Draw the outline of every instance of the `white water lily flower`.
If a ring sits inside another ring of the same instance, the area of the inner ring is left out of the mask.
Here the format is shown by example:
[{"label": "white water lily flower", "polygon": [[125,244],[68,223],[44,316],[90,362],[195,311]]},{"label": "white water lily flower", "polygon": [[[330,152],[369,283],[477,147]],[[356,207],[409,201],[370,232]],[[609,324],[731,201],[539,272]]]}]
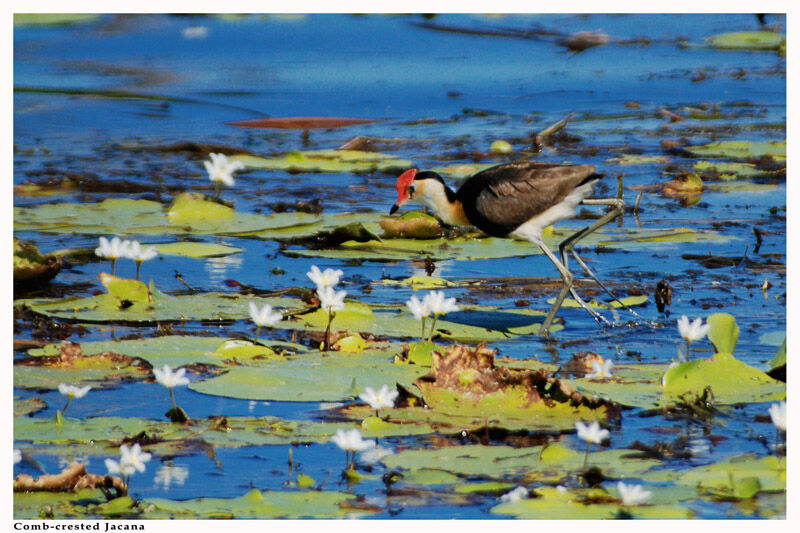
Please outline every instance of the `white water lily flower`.
[{"label": "white water lily flower", "polygon": [[157,485],[163,485],[164,490],[168,490],[171,484],[174,482],[179,485],[183,485],[189,474],[188,468],[181,466],[176,466],[162,465],[156,472],[154,480]]},{"label": "white water lily flower", "polygon": [[342,270],[325,269],[325,271],[321,271],[316,265],[312,265],[310,271],[306,274],[315,284],[318,290],[338,284],[340,279],[343,274]]},{"label": "white water lily flower", "polygon": [[586,375],[586,379],[591,380],[607,379],[612,377],[612,369],[614,365],[612,360],[609,359],[602,362],[594,361],[591,362],[592,372]]},{"label": "white water lily flower", "polygon": [[181,368],[173,372],[170,366],[165,364],[163,369],[154,368],[153,372],[158,383],[169,389],[179,386],[187,385],[191,382],[188,378],[184,377],[186,370],[185,368]]},{"label": "white water lily flower", "polygon": [[627,485],[620,481],[617,484],[617,488],[624,506],[635,506],[648,500],[651,496],[651,492],[643,489],[641,485]]},{"label": "white water lily flower", "polygon": [[360,431],[354,428],[348,431],[339,428],[331,440],[333,442],[342,449],[349,452],[358,452],[372,448],[376,446],[375,442],[371,440],[364,440]]},{"label": "white water lily flower", "polygon": [[407,307],[413,315],[416,320],[422,320],[430,315],[430,311],[424,301],[420,301],[416,296],[412,296],[411,299],[406,302]]},{"label": "white water lily flower", "polygon": [[332,286],[326,286],[317,290],[317,293],[321,303],[321,307],[329,312],[341,310],[345,308],[344,299],[346,295],[346,291],[335,291]]},{"label": "white water lily flower", "polygon": [[265,304],[264,307],[259,310],[258,306],[254,302],[250,302],[249,307],[251,320],[259,327],[263,326],[270,327],[281,321],[283,317],[282,313],[275,311],[274,313],[271,304]]},{"label": "white water lily flower", "polygon": [[151,246],[143,250],[140,243],[135,240],[133,241],[129,241],[129,247],[127,251],[127,257],[138,262],[146,261],[156,257],[158,253],[155,247]]},{"label": "white water lily flower", "polygon": [[20,450],[15,448],[13,451],[13,460],[14,464],[21,462],[22,458],[22,454]]},{"label": "white water lily flower", "polygon": [[585,424],[579,421],[575,423],[575,429],[576,427],[578,437],[589,443],[599,444],[604,440],[609,437],[610,433],[609,430],[601,429],[599,424],[596,420],[590,424]]},{"label": "white water lily flower", "polygon": [[432,291],[427,294],[423,300],[423,305],[427,307],[431,314],[438,316],[451,312],[458,311],[459,308],[456,304],[456,298],[445,298],[444,292],[440,291]]},{"label": "white water lily flower", "polygon": [[209,179],[214,183],[221,182],[230,187],[234,185],[233,172],[245,169],[245,165],[240,161],[236,161],[230,162],[225,154],[209,153],[212,162],[204,161],[204,165],[209,175]]},{"label": "white water lily flower", "polygon": [[522,486],[519,486],[507,493],[502,495],[500,498],[501,501],[506,502],[513,503],[518,502],[528,497],[529,493],[528,489]]},{"label": "white water lily flower", "polygon": [[781,401],[783,402],[772,404],[769,410],[769,414],[774,425],[778,429],[785,432],[787,428],[787,423],[786,418],[787,414],[786,405],[786,401]]},{"label": "white water lily flower", "polygon": [[681,336],[689,342],[692,342],[700,340],[706,336],[710,328],[710,324],[703,324],[702,318],[698,318],[690,323],[689,318],[684,314],[677,322],[679,333]]},{"label": "white water lily flower", "polygon": [[370,387],[366,387],[366,391],[358,396],[363,401],[369,404],[371,408],[377,410],[383,408],[389,408],[394,407],[394,402],[399,394],[397,390],[390,390],[389,386],[384,384],[377,392]]},{"label": "white water lily flower", "polygon": [[140,445],[137,443],[130,447],[124,444],[120,446],[120,461],[118,462],[112,459],[106,459],[105,462],[107,469],[110,474],[120,473],[124,475],[130,475],[137,471],[144,472],[146,467],[144,463],[150,460],[152,454],[142,451]]},{"label": "white water lily flower", "polygon": [[107,258],[114,260],[120,258],[128,256],[131,242],[127,240],[124,241],[115,236],[110,241],[104,237],[99,237],[99,247],[95,249],[95,253],[98,257]]},{"label": "white water lily flower", "polygon": [[91,388],[91,386],[79,387],[62,383],[58,387],[59,392],[64,395],[68,396],[72,398],[81,398],[86,395]]}]

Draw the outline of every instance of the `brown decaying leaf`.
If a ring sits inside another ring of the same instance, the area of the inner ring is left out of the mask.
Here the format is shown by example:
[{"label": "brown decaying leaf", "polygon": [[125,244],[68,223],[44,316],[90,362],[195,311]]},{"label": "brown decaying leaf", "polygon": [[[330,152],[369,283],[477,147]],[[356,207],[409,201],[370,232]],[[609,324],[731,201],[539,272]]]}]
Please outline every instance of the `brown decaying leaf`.
[{"label": "brown decaying leaf", "polygon": [[[418,379],[414,382],[427,382],[438,388],[447,389],[469,397],[476,401],[489,394],[502,390],[521,388],[526,392],[530,404],[543,402],[547,405],[552,405],[556,402],[569,402],[574,406],[582,405],[593,409],[602,406],[611,406],[607,401],[587,397],[558,379],[550,376],[546,370],[514,370],[494,365],[495,350],[488,349],[484,344],[474,349],[464,345],[455,345],[446,353],[433,352],[431,373]],[[470,376],[467,381],[463,376]]]},{"label": "brown decaying leaf", "polygon": [[278,117],[272,118],[255,119],[231,122],[227,124],[239,127],[258,128],[281,129],[297,129],[301,130],[337,128],[355,125],[369,124],[378,122],[378,119],[349,118],[341,117]]},{"label": "brown decaying leaf", "polygon": [[557,44],[565,47],[569,50],[575,52],[581,52],[587,49],[606,44],[610,41],[610,37],[606,34],[598,32],[585,31],[581,32],[578,32],[558,41]]},{"label": "brown decaying leaf", "polygon": [[86,488],[106,488],[113,487],[119,493],[125,493],[125,487],[121,479],[115,476],[92,474],[87,473],[84,464],[73,462],[58,474],[45,474],[35,479],[31,475],[21,474],[14,480],[13,492],[40,491],[50,491],[57,492],[79,490]]},{"label": "brown decaying leaf", "polygon": [[106,359],[118,364],[118,368],[122,368],[128,366],[133,366],[144,373],[148,373],[152,367],[147,361],[117,353],[108,351],[88,356],[84,356],[80,344],[66,340],[62,340],[59,355],[53,356],[49,356],[29,357],[15,360],[13,364],[24,366],[47,366],[57,368],[69,368],[74,366],[77,360],[82,359],[102,360]]}]

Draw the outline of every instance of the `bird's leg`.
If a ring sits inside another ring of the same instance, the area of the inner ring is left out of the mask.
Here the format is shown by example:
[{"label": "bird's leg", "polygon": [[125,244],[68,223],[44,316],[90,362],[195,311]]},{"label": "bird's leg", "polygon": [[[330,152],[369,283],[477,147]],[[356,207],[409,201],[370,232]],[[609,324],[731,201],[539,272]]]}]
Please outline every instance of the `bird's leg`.
[{"label": "bird's leg", "polygon": [[[571,288],[573,281],[573,276],[569,271],[547,247],[541,237],[532,239],[542,250],[553,263],[559,271],[563,279],[563,283],[559,294],[545,319],[540,331],[542,335],[546,336],[558,310],[561,306],[567,294]],[[579,302],[587,311],[592,312],[581,299]]]},{"label": "bird's leg", "polygon": [[[570,292],[575,300],[585,309],[590,312],[594,319],[599,323],[611,324],[611,322],[598,312],[592,309],[578,294],[574,286],[570,287]],[[568,257],[562,243],[559,247],[562,264],[568,269]]]},{"label": "bird's leg", "polygon": [[622,214],[624,210],[625,204],[624,200],[617,198],[585,199],[582,203],[588,205],[610,205],[614,208],[590,225],[567,238],[559,244],[559,250],[563,259],[567,253],[571,253],[583,270],[607,293],[616,301],[640,320],[645,320],[632,309],[621,302],[617,296],[601,282],[574,250],[574,245],[579,241]]}]

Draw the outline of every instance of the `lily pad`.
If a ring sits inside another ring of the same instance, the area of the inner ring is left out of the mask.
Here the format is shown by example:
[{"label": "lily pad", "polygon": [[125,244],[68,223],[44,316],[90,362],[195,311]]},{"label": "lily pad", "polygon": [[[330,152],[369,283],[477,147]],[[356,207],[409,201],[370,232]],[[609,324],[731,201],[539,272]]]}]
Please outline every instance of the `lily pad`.
[{"label": "lily pad", "polygon": [[733,353],[739,336],[739,328],[734,317],[727,313],[715,313],[708,316],[706,321],[710,327],[708,333],[708,337],[714,346],[717,352],[729,353]]},{"label": "lily pad", "polygon": [[710,358],[694,360],[676,365],[665,373],[663,392],[666,397],[675,400],[686,394],[700,395],[707,386],[713,391],[714,402],[720,404],[753,403],[780,400],[786,398],[786,389],[785,384],[773,379],[763,372],[735,359],[731,353],[718,353]]},{"label": "lily pad", "polygon": [[166,209],[160,203],[148,200],[111,198],[95,203],[76,204],[68,203],[45,204],[29,207],[15,207],[14,212],[15,231],[37,231],[47,233],[70,233],[106,235],[147,234],[163,235],[174,234],[215,234],[238,235],[273,229],[285,228],[312,223],[318,220],[318,216],[306,213],[290,212],[271,215],[259,215],[247,213],[238,213],[228,206],[212,201],[197,193],[182,193],[175,198],[172,205]]},{"label": "lily pad", "polygon": [[465,179],[483,170],[496,166],[494,163],[484,164],[476,163],[474,164],[458,164],[434,167],[429,170],[437,173],[445,177],[448,177],[454,179]]},{"label": "lily pad", "polygon": [[756,159],[765,156],[770,156],[777,161],[785,161],[786,157],[786,141],[771,141],[761,142],[736,140],[737,141],[723,141],[700,145],[687,147],[684,149],[693,155],[700,157],[723,157],[733,159]]},{"label": "lily pad", "polygon": [[765,172],[758,169],[755,165],[748,163],[715,162],[711,161],[697,161],[693,167],[694,171],[700,174],[710,173],[714,173],[718,179],[727,180],[733,180],[741,178],[746,178],[764,174]]},{"label": "lily pad", "polygon": [[88,512],[87,505],[99,505],[107,500],[101,490],[86,488],[73,493],[67,492],[54,492],[42,491],[13,493],[13,515],[15,520],[34,520],[49,517],[59,520],[72,519],[85,519],[92,518],[96,516]]},{"label": "lily pad", "polygon": [[291,151],[279,157],[262,157],[247,155],[236,155],[228,158],[235,161],[240,161],[249,168],[257,169],[280,170],[297,173],[304,172],[344,173],[399,172],[413,166],[412,162],[395,156],[373,152],[367,152],[352,150],[312,150],[308,151]]},{"label": "lily pad", "polygon": [[383,232],[383,238],[396,238],[429,239],[436,238],[442,236],[444,230],[436,218],[430,215],[416,211],[404,213],[398,217],[390,217],[382,218],[379,223]]},{"label": "lily pad", "polygon": [[198,392],[211,395],[254,400],[287,401],[339,401],[354,398],[362,391],[360,384],[399,383],[408,388],[413,380],[428,369],[411,365],[396,365],[392,363],[393,356],[390,351],[366,350],[356,354],[329,352],[299,355],[293,358],[275,362],[264,367],[234,367],[223,375],[206,380],[192,383],[189,388]]},{"label": "lily pad", "polygon": [[181,241],[172,243],[154,245],[159,254],[166,255],[173,255],[194,258],[199,258],[222,257],[241,252],[244,249],[236,247],[213,243]]},{"label": "lily pad", "polygon": [[780,458],[773,456],[759,457],[754,454],[746,454],[726,459],[709,465],[698,466],[687,470],[653,470],[642,477],[649,481],[670,481],[674,483],[698,488],[702,491],[709,490],[723,491],[727,489],[735,490],[730,483],[750,478],[754,478],[758,480],[761,491],[776,492],[783,492],[786,488],[786,457]]},{"label": "lily pad", "polygon": [[42,255],[32,242],[23,242],[14,236],[13,251],[13,277],[15,285],[34,285],[38,286],[47,282],[57,275],[61,267],[61,262],[59,258],[51,254]]},{"label": "lily pad", "polygon": [[623,165],[661,164],[666,164],[670,162],[671,158],[664,156],[649,156],[630,154],[624,154],[606,160],[606,163],[612,164]]},{"label": "lily pad", "polygon": [[15,26],[50,26],[73,25],[84,24],[98,20],[103,15],[92,13],[14,13],[13,21]]},{"label": "lily pad", "polygon": [[458,286],[460,284],[440,278],[428,276],[414,276],[397,281],[399,280],[384,279],[380,281],[381,284],[391,286],[409,286],[414,290],[431,289],[435,289]]},{"label": "lily pad", "polygon": [[[587,491],[559,490],[554,487],[540,487],[535,490],[536,497],[524,499],[514,502],[504,502],[492,508],[491,513],[513,516],[520,519],[563,519],[567,520],[582,519],[589,520],[612,519],[618,516],[622,508],[620,503],[611,502],[610,496],[606,496],[606,502],[602,502],[602,496],[595,493],[590,496]],[[682,519],[691,518],[693,514],[689,509],[676,505],[646,505],[631,508],[630,513],[634,518],[657,519]]]},{"label": "lily pad", "polygon": [[741,32],[732,32],[719,34],[706,38],[706,42],[711,46],[715,48],[729,50],[779,50],[786,42],[786,37],[778,33],[767,31],[743,31]]},{"label": "lily pad", "polygon": [[[235,518],[266,519],[287,518],[291,519],[310,518],[332,518],[341,517],[356,511],[350,510],[340,504],[355,499],[355,495],[330,491],[294,491],[290,492],[270,491],[260,491],[253,489],[241,497],[229,499],[223,498],[202,498],[180,501],[155,498],[147,499],[142,505],[149,510],[144,515],[149,518],[192,519],[231,519]],[[360,514],[366,512],[359,509]]]}]

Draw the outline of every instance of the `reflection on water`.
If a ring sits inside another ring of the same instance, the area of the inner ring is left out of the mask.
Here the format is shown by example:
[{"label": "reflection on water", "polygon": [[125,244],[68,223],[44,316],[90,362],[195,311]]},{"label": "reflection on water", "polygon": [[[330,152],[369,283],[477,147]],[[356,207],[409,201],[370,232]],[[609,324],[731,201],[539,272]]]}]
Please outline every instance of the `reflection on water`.
[{"label": "reflection on water", "polygon": [[172,483],[182,486],[189,475],[189,471],[188,467],[168,464],[164,464],[158,468],[154,479],[156,486],[162,486],[165,491],[168,491]]},{"label": "reflection on water", "polygon": [[234,272],[238,271],[242,265],[243,259],[240,254],[236,254],[228,256],[209,258],[204,264],[204,268],[208,275],[209,282],[213,284],[220,284],[232,276]]}]

